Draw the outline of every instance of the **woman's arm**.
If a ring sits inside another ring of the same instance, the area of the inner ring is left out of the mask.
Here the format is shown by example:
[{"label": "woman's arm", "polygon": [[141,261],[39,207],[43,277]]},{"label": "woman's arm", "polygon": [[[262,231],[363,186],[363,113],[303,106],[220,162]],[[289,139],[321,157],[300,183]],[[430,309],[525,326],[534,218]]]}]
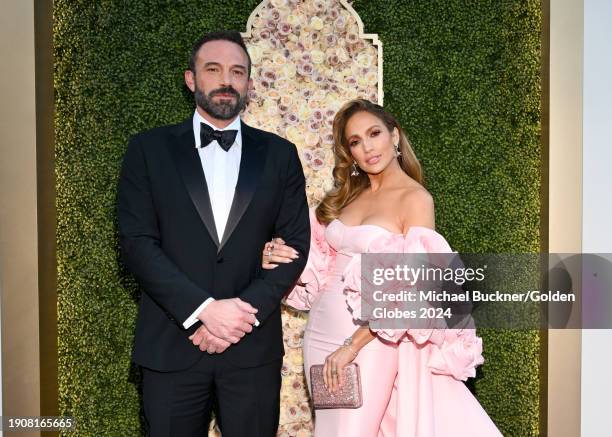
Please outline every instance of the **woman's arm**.
[{"label": "woman's arm", "polygon": [[325,385],[331,392],[335,392],[339,389],[343,382],[343,371],[344,367],[355,359],[362,348],[375,338],[376,335],[370,331],[369,327],[365,326],[357,329],[351,337],[347,338],[344,345],[340,347],[333,353],[326,358],[323,372]]}]

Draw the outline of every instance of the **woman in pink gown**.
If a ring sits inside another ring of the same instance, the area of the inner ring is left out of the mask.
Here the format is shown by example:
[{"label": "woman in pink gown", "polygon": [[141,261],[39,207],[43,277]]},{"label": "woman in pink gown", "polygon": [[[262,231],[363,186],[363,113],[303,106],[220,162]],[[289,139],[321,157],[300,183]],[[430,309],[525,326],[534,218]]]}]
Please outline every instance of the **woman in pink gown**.
[{"label": "woman in pink gown", "polygon": [[[483,362],[481,340],[472,329],[371,329],[361,315],[360,300],[361,279],[360,253],[444,253],[452,251],[444,238],[434,230],[433,203],[429,194],[423,187],[420,166],[401,128],[393,117],[379,106],[364,100],[348,102],[338,113],[334,121],[336,165],[334,171],[335,187],[311,214],[311,245],[307,265],[297,285],[288,296],[287,305],[310,312],[303,345],[306,376],[312,364],[325,364],[326,385],[334,392],[342,381],[342,368],[353,361],[359,364],[364,405],[357,409],[324,409],[315,411],[315,437],[491,437],[502,435],[462,381],[475,376],[475,368]],[[278,263],[291,262],[291,249],[276,238],[264,248],[264,268],[274,268]]]}]

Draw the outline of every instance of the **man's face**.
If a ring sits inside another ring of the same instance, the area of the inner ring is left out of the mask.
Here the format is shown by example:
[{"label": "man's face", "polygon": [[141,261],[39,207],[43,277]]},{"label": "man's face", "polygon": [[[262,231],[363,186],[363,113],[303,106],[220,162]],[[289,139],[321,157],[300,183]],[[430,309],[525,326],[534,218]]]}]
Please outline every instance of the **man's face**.
[{"label": "man's face", "polygon": [[248,76],[248,57],[240,46],[230,41],[219,40],[205,43],[198,51],[195,64],[195,74],[189,70],[185,72],[185,80],[188,87],[193,92],[196,104],[213,118],[220,120],[230,120],[236,117],[245,107],[248,102],[248,92],[252,87],[252,81]]}]

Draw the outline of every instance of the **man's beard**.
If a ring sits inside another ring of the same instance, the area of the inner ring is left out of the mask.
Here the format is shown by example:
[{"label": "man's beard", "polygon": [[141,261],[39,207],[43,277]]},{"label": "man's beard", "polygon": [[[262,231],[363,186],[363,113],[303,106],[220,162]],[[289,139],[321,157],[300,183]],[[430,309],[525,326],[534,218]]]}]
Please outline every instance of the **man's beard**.
[{"label": "man's beard", "polygon": [[[194,95],[195,103],[212,117],[221,120],[230,120],[236,117],[246,106],[248,102],[248,94],[241,96],[236,90],[231,87],[225,87],[214,90],[207,94],[203,93],[196,85]],[[213,101],[213,97],[219,94],[230,94],[235,96],[235,101],[229,101],[231,100],[217,102]]]}]

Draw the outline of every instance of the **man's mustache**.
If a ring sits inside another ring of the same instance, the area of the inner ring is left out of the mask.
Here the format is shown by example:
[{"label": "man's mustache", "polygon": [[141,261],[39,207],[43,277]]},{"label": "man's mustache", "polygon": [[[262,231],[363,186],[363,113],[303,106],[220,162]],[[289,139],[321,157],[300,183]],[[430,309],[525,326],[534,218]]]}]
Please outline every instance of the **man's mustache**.
[{"label": "man's mustache", "polygon": [[219,94],[229,94],[233,95],[239,99],[240,95],[236,90],[231,87],[223,87],[225,88],[220,88],[212,91],[209,93],[209,97],[211,98]]}]

